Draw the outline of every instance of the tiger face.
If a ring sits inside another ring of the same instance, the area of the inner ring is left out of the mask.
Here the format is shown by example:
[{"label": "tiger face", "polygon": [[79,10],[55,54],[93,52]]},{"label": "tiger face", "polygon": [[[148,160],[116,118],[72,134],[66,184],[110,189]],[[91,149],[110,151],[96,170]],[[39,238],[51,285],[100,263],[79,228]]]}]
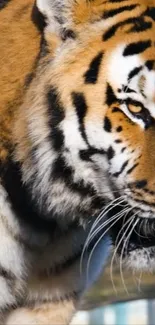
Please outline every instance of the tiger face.
[{"label": "tiger face", "polygon": [[94,216],[100,213],[108,215],[113,241],[116,246],[120,242],[118,250],[122,253],[128,265],[137,268],[151,269],[155,266],[154,218],[155,214],[155,81],[155,1],[105,1],[101,0],[87,1],[82,0],[74,1],[64,1],[63,8],[60,1],[46,1],[38,0],[37,5],[40,12],[44,15],[46,23],[41,53],[35,76],[30,84],[23,104],[20,109],[14,131],[16,147],[15,152],[15,158],[21,165],[23,182],[31,189],[32,200],[39,202],[40,210],[49,217],[53,216],[63,222],[73,219],[84,225]]}]

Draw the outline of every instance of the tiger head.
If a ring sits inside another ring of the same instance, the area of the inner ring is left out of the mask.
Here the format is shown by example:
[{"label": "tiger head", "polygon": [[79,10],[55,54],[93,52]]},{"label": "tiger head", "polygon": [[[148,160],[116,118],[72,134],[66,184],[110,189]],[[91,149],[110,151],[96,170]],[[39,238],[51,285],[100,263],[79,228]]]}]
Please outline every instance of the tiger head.
[{"label": "tiger head", "polygon": [[45,18],[45,27],[39,60],[34,77],[29,86],[15,126],[15,140],[17,145],[15,159],[21,162],[22,178],[31,191],[32,199],[40,204],[40,210],[49,217],[54,217],[61,222],[69,222],[75,220],[84,225],[94,216],[101,214],[98,220],[103,222],[105,213],[108,217],[106,225],[111,226],[113,240],[129,266],[146,269],[155,267],[155,241],[154,231],[155,201],[155,25],[155,1],[142,0],[136,1],[75,0],[37,0],[36,4],[39,11]]}]

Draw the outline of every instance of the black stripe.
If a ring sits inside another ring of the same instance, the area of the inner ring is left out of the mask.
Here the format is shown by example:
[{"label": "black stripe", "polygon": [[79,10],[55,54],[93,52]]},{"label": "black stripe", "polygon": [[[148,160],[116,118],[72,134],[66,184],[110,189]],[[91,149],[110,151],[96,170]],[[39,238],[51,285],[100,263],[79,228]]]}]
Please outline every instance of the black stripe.
[{"label": "black stripe", "polygon": [[105,131],[107,132],[111,132],[112,128],[112,125],[110,119],[106,116],[104,119],[104,126],[103,126]]},{"label": "black stripe", "polygon": [[124,93],[125,91],[126,95],[128,93],[135,93],[137,92],[133,89],[127,86],[125,86],[123,85],[122,89]]},{"label": "black stripe", "polygon": [[109,107],[110,106],[113,104],[118,102],[118,100],[114,93],[114,92],[110,84],[108,83],[107,82],[106,97],[106,103]]},{"label": "black stripe", "polygon": [[115,107],[112,109],[112,113],[122,113],[123,115],[123,112],[119,109],[121,108]]},{"label": "black stripe", "polygon": [[8,281],[12,283],[13,284],[16,279],[16,277],[11,270],[7,270],[0,265],[0,276],[4,278],[5,278],[6,281],[8,282]]},{"label": "black stripe", "polygon": [[145,65],[148,69],[149,71],[154,70],[155,64],[155,60],[148,60],[145,64]]},{"label": "black stripe", "polygon": [[124,162],[119,172],[114,173],[113,175],[114,177],[118,177],[120,174],[121,176],[121,174],[124,170],[128,164],[129,162],[129,160],[128,160]]},{"label": "black stripe", "polygon": [[76,34],[73,30],[69,29],[64,29],[63,28],[61,37],[63,41],[65,41],[69,38],[70,39],[76,39]]},{"label": "black stripe", "polygon": [[134,77],[141,71],[143,67],[141,66],[137,67],[134,68],[134,69],[130,71],[128,78],[128,82],[129,81]]},{"label": "black stripe", "polygon": [[31,18],[33,22],[40,31],[43,32],[44,28],[46,27],[46,23],[45,18],[42,13],[41,13],[36,5],[36,2],[33,7],[32,12]]},{"label": "black stripe", "polygon": [[124,50],[123,55],[124,56],[137,55],[135,54],[143,53],[147,48],[151,47],[151,41],[149,40],[145,40],[147,41],[141,41],[133,43],[130,43],[129,46],[128,44]]},{"label": "black stripe", "polygon": [[110,146],[107,151],[107,156],[109,161],[110,160],[114,157],[115,153],[114,149]]},{"label": "black stripe", "polygon": [[64,142],[64,136],[62,130],[60,130],[60,124],[65,117],[64,109],[60,101],[59,96],[57,92],[57,89],[51,86],[47,94],[47,100],[48,114],[50,134],[49,138],[52,143],[53,146],[56,151],[60,151],[60,149],[62,149]]},{"label": "black stripe", "polygon": [[[91,184],[85,184],[85,182],[81,179],[80,181],[74,182],[73,178],[74,172],[75,171],[71,168],[73,167],[67,165],[64,158],[60,155],[59,156],[59,157],[55,159],[55,162],[53,163],[52,170],[52,174],[51,174],[53,181],[57,180],[64,181],[65,185],[70,189],[72,193],[77,193],[85,197],[85,196],[94,198],[98,198],[95,190],[92,186]],[[101,206],[98,207],[104,206],[103,205],[103,197],[101,202]],[[82,213],[83,217],[84,215],[84,211],[81,211],[80,214]],[[88,214],[88,210],[86,213]],[[92,203],[93,205],[93,200]],[[80,211],[80,206],[79,209]]]},{"label": "black stripe", "polygon": [[44,37],[44,35],[42,35],[41,38],[40,42],[40,46],[39,53],[37,53],[37,55],[35,59],[34,63],[32,67],[31,72],[26,75],[24,84],[25,88],[28,88],[30,85],[31,81],[35,78],[36,74],[36,71],[40,62],[40,58],[41,59],[46,56],[46,55],[50,53],[49,52],[48,45]]},{"label": "black stripe", "polygon": [[[16,216],[17,220],[19,220],[20,224],[29,226],[36,231],[40,233],[46,233],[50,235],[50,238],[59,238],[60,240],[60,236],[64,236],[66,232],[69,232],[76,227],[79,229],[79,221],[73,220],[73,210],[67,217],[64,210],[58,216],[54,211],[50,210],[49,214],[45,214],[45,210],[43,206],[38,212],[38,202],[36,198],[36,203],[32,200],[31,193],[31,189],[26,186],[22,181],[20,167],[17,163],[11,161],[6,165],[0,167],[0,172],[2,183],[8,195],[8,204],[11,204],[12,209]],[[92,195],[92,201],[91,206],[89,211],[79,208],[79,210],[75,212],[79,218],[90,218],[91,214],[90,212],[94,205],[95,201],[93,201],[94,196],[98,204],[95,208],[99,208],[103,207],[104,202],[103,198],[97,201],[98,198],[95,191],[91,186],[79,183],[80,184],[73,184],[73,189],[71,186],[72,191],[78,191],[81,195],[81,199],[85,195]],[[62,181],[64,169],[58,172]],[[5,277],[6,276],[10,277],[10,274],[5,273]],[[66,181],[71,183],[71,178]],[[34,179],[36,176],[34,173]],[[57,160],[56,164],[59,162]],[[59,165],[60,167],[63,165]],[[3,273],[4,276],[4,270]]]},{"label": "black stripe", "polygon": [[8,5],[10,1],[13,1],[11,0],[0,0],[0,10],[7,6]]},{"label": "black stripe", "polygon": [[152,28],[152,22],[148,21],[145,21],[143,17],[139,17],[138,21],[135,21],[134,25],[128,30],[128,33],[132,33],[133,32],[137,33],[138,32],[142,32]]},{"label": "black stripe", "polygon": [[144,188],[143,191],[150,194],[151,195],[155,195],[155,191],[152,191],[146,188]]},{"label": "black stripe", "polygon": [[95,57],[90,64],[89,68],[84,75],[85,83],[90,84],[95,84],[97,81],[98,76],[99,72],[99,70],[101,63],[103,55],[103,52],[101,52],[96,56]]},{"label": "black stripe", "polygon": [[120,7],[116,9],[106,10],[103,15],[103,18],[106,19],[111,18],[118,14],[123,13],[125,11],[130,11],[136,8],[137,6],[137,4],[133,5],[128,5],[121,7]]},{"label": "black stripe", "polygon": [[144,15],[149,17],[155,21],[155,7],[148,7],[146,11],[145,10]]},{"label": "black stripe", "polygon": [[67,165],[64,158],[60,155],[59,155],[55,160],[52,166],[52,172],[51,174],[53,182],[54,184],[54,181],[59,180],[64,181],[67,186],[70,186],[73,180],[73,175],[74,169],[73,171],[72,167]]},{"label": "black stripe", "polygon": [[146,179],[142,179],[142,180],[137,181],[132,184],[133,185],[137,188],[139,189],[143,189],[147,184],[147,180]]},{"label": "black stripe", "polygon": [[98,149],[93,147],[89,147],[91,148],[85,150],[81,150],[79,151],[79,155],[82,160],[88,161],[92,161],[91,158],[92,156],[97,154],[104,155],[105,153],[106,152],[102,149]]},{"label": "black stripe", "polygon": [[110,28],[104,33],[102,39],[104,40],[102,41],[107,41],[108,40],[114,36],[116,32],[119,27],[120,23],[118,24],[116,25],[118,26],[114,25]]},{"label": "black stripe", "polygon": [[31,81],[35,78],[36,74],[36,70],[39,64],[41,58],[45,57],[49,52],[47,43],[43,36],[41,38],[40,45],[40,49],[38,54],[37,55],[33,65],[32,68],[31,72],[26,75],[24,84],[25,88],[28,88],[30,85]]},{"label": "black stripe", "polygon": [[[149,208],[154,207],[155,207],[155,203],[151,203],[149,202],[148,204],[148,202],[144,200],[138,199],[134,197],[134,201],[138,203],[140,203],[148,206]],[[145,211],[143,210],[142,210],[143,212]],[[150,212],[152,212],[151,210]]]},{"label": "black stripe", "polygon": [[103,41],[107,41],[108,40],[115,35],[115,34],[119,28],[129,23],[129,24],[132,23],[133,23],[133,18],[128,18],[130,19],[127,19],[121,22],[119,22],[114,25],[107,30],[103,35]]},{"label": "black stripe", "polygon": [[132,24],[132,26],[129,30],[128,32],[134,32],[134,28],[136,32],[138,32],[145,31],[150,25],[147,24],[147,22],[145,22],[143,17],[141,16],[137,17],[134,17],[126,19],[123,21],[117,23],[108,29],[103,35],[103,41],[107,41],[108,40],[116,34],[117,30],[119,30],[119,28],[129,24]]},{"label": "black stripe", "polygon": [[86,143],[89,145],[88,142],[87,137],[85,132],[84,119],[86,115],[87,111],[87,106],[85,98],[83,93],[79,93],[73,92],[72,94],[72,98],[73,104],[76,109],[77,117],[78,115],[79,125],[79,129],[82,136]]},{"label": "black stripe", "polygon": [[121,150],[122,154],[126,149],[126,147],[123,147]]},{"label": "black stripe", "polygon": [[[20,224],[27,225],[31,227],[36,231],[41,232],[39,233],[45,232],[49,234],[51,238],[60,238],[66,231],[70,231],[74,228],[79,226],[79,222],[73,219],[73,211],[72,211],[66,215],[64,210],[58,216],[55,211],[50,210],[49,214],[45,213],[44,205],[42,209],[38,209],[38,202],[39,198],[34,202],[31,195],[31,188],[22,183],[22,179],[20,165],[10,160],[5,166],[1,165],[0,168],[1,181],[8,195],[8,204],[11,204],[12,209],[16,216],[17,220],[19,220]],[[98,209],[102,208],[104,204],[104,200],[97,195],[95,190],[89,185],[85,185],[83,181],[79,182],[75,184],[71,184],[72,180],[72,171],[67,174],[64,165],[64,161],[61,162],[56,159],[55,163],[58,179],[60,178],[61,182],[63,182],[63,178],[67,178],[65,180],[67,184],[71,183],[70,184],[71,193],[77,192],[81,195],[81,200],[84,195],[91,197],[91,206],[82,209],[80,205],[74,212],[77,217],[82,218],[87,218],[89,219],[94,210],[93,209]],[[36,177],[35,172],[34,174],[34,180]],[[32,181],[32,187],[33,185],[33,179]],[[68,175],[70,177],[67,179]],[[59,162],[59,166],[57,165]]]},{"label": "black stripe", "polygon": [[127,174],[130,174],[139,164],[140,163],[136,163],[133,165],[134,166],[130,168],[127,172]]},{"label": "black stripe", "polygon": [[[21,221],[30,225],[34,229],[38,231],[47,231],[53,233],[56,228],[56,224],[55,220],[46,218],[44,215],[44,206],[42,211],[39,213],[36,205],[31,197],[31,190],[22,182],[22,178],[21,174],[20,165],[9,160],[5,166],[1,165],[0,168],[0,172],[2,183],[8,195],[9,204],[11,204],[12,208],[16,215],[16,218]],[[36,176],[34,173],[34,179]]]}]

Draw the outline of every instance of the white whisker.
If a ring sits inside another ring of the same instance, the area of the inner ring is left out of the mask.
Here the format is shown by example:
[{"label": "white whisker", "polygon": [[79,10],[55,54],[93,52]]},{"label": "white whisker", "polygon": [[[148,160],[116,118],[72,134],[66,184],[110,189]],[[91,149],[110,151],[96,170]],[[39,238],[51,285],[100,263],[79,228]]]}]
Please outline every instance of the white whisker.
[{"label": "white whisker", "polygon": [[143,275],[142,271],[140,272],[139,273],[139,277],[134,274],[134,269],[133,271],[133,276],[135,281],[134,281],[137,287],[138,292],[141,292],[141,287],[142,273]]},{"label": "white whisker", "polygon": [[105,235],[117,221],[121,218],[123,217],[121,216],[117,218],[106,230],[99,238],[95,244],[89,256],[89,258],[87,264],[87,269],[86,267],[87,272],[86,275],[87,273],[87,278],[88,280],[89,272],[89,268],[92,256],[94,252],[94,251],[99,243]]},{"label": "white whisker", "polygon": [[[113,209],[113,207],[115,207],[119,205],[124,202],[125,202],[125,197],[124,195],[122,196],[118,198],[117,198],[111,202],[110,203],[110,204],[103,209],[93,224],[91,229],[90,232],[96,227],[96,225],[100,220],[101,217],[102,219],[103,215],[104,215]],[[123,201],[122,199],[123,197]]]},{"label": "white whisker", "polygon": [[[111,261],[110,270],[110,274],[113,287],[114,290],[117,294],[117,292],[113,279],[113,266],[115,257],[117,253],[118,249],[121,244],[122,240],[123,242],[124,235],[125,237],[127,230],[128,232],[128,227],[118,243],[114,251]],[[132,219],[134,217],[130,217],[124,224],[121,228],[116,239],[117,239],[124,228]]]},{"label": "white whisker", "polygon": [[[123,270],[122,266],[123,262],[123,255],[126,245],[127,244],[132,233],[139,220],[137,219],[134,223],[134,224],[131,229],[125,241],[124,242],[121,253],[120,260],[120,273],[123,285],[125,290],[128,295],[129,295],[125,282],[123,274]],[[127,229],[126,233],[127,232],[131,225],[133,221],[135,214],[132,217],[132,219],[129,225],[128,225]]]},{"label": "white whisker", "polygon": [[128,213],[129,209],[130,208],[125,208],[127,209],[122,210],[115,215],[109,219],[107,220],[102,224],[95,230],[94,231],[91,235],[89,239],[89,242],[92,240],[99,231],[112,221],[113,221],[114,218],[118,217],[123,214],[124,216],[124,213]]},{"label": "white whisker", "polygon": [[126,212],[124,217],[123,220],[122,226],[119,232],[118,233],[118,234],[115,241],[115,245],[117,245],[117,242],[119,238],[119,236],[122,231],[122,228],[123,230],[125,225],[126,227],[126,221],[130,220],[132,218],[125,220],[126,216],[127,218],[128,213],[132,211],[134,208],[132,207],[130,208],[128,208],[127,212]]},{"label": "white whisker", "polygon": [[142,235],[137,231],[139,230],[134,229],[134,232],[139,236],[137,237],[144,238],[146,239],[147,237]]},{"label": "white whisker", "polygon": [[[82,265],[84,254],[90,240],[90,236],[91,236],[93,230],[100,221],[105,215],[107,213],[111,210],[112,210],[114,206],[116,206],[125,201],[124,198],[122,201],[121,199],[123,198],[121,197],[119,198],[118,198],[114,200],[103,209],[93,224],[90,230],[87,238],[83,248],[80,260],[80,275],[82,272]],[[119,201],[120,199],[121,201]]]}]

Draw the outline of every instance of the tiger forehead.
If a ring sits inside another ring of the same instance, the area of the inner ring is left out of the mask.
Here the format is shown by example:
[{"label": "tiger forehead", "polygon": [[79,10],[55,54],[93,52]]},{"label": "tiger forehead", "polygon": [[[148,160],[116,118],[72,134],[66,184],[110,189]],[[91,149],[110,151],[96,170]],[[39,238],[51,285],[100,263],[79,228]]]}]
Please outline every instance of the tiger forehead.
[{"label": "tiger forehead", "polygon": [[[155,60],[154,49],[155,35],[153,26],[154,22],[153,14],[154,12],[154,8],[148,8],[139,2],[131,1],[132,6],[123,6],[122,3],[110,3],[103,1],[99,1],[85,2],[77,1],[77,5],[72,13],[73,17],[76,12],[85,6],[87,7],[88,12],[92,12],[94,7],[102,11],[102,18],[99,23],[93,25],[90,20],[86,30],[82,30],[86,27],[84,23],[82,28],[78,29],[77,25],[73,25],[73,31],[77,37],[72,44],[67,43],[66,46],[62,47],[60,52],[57,53],[58,59],[58,65],[56,65],[56,74],[68,73],[74,70],[75,75],[79,75],[82,68],[85,69],[90,64],[94,57],[102,51],[105,53],[104,58],[104,63],[105,61],[106,53],[108,57],[114,50],[114,49],[123,44],[125,39],[128,54],[126,55],[131,56],[131,60],[134,61],[136,52],[139,53],[138,57],[141,62],[145,60]],[[123,15],[123,21],[121,21],[120,16],[121,12]],[[139,41],[139,35],[141,35],[141,41]],[[61,61],[61,66],[60,64],[59,57]],[[74,78],[73,74],[71,78]],[[135,15],[134,20],[133,15]],[[106,66],[105,71],[106,73]]]},{"label": "tiger forehead", "polygon": [[[117,45],[113,52],[109,56],[107,67],[108,72],[107,75],[109,79],[115,87],[117,89],[122,86],[125,85],[129,87],[129,84],[134,86],[138,86],[142,91],[146,84],[150,80],[151,85],[150,86],[153,92],[155,92],[155,53],[152,57],[150,61],[150,56],[145,55],[145,59],[139,54],[134,53],[130,53],[130,55],[126,55],[127,51],[132,44],[134,49],[135,42],[130,45],[123,44]],[[147,42],[140,42],[143,47],[147,46]],[[133,82],[137,76],[136,82],[137,83]],[[136,45],[135,50],[136,52]]]},{"label": "tiger forehead", "polygon": [[132,12],[135,8],[135,12],[139,10],[139,6],[154,6],[155,2],[154,0],[141,0],[137,1],[133,0],[127,2],[117,1],[98,0],[92,1],[87,1],[79,0],[75,2],[74,2],[71,9],[72,15],[72,22],[76,25],[87,23],[88,21],[92,22],[100,20],[101,18],[104,19],[113,17],[118,15],[119,14],[124,16],[122,17],[130,17],[130,11]]}]

